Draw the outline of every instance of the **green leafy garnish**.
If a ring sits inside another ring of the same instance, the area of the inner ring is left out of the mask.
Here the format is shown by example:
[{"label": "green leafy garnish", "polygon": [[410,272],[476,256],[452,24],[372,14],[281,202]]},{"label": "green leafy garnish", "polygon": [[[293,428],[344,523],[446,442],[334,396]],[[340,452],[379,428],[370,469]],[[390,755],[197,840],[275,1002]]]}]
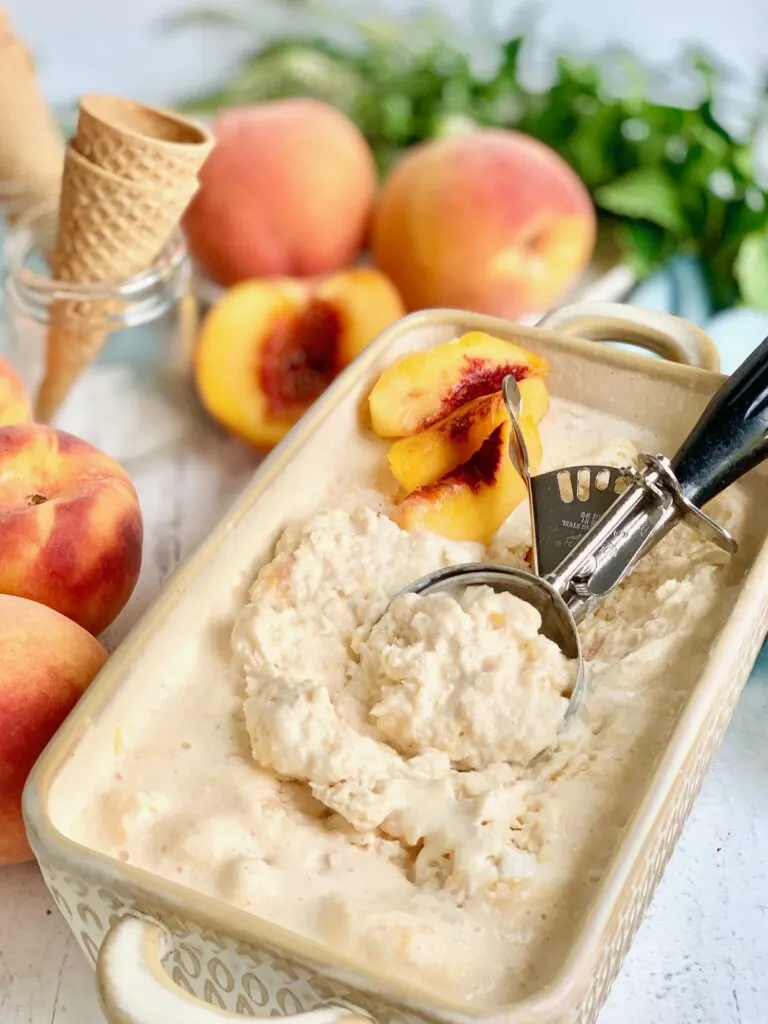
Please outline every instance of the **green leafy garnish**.
[{"label": "green leafy garnish", "polygon": [[765,285],[768,280],[768,236],[763,232],[756,232],[746,236],[739,246],[735,261],[735,274],[743,299],[747,305],[768,312],[768,292]]},{"label": "green leafy garnish", "polygon": [[[217,90],[185,100],[185,109],[201,112],[285,96],[309,95],[338,106],[356,122],[371,145],[383,174],[409,145],[474,125],[515,128],[539,139],[564,157],[586,185],[600,213],[615,226],[624,260],[643,278],[679,252],[701,259],[716,309],[739,302],[768,309],[768,196],[756,169],[755,144],[764,112],[759,104],[738,138],[716,113],[716,92],[723,78],[705,58],[693,54],[676,70],[698,82],[698,97],[687,106],[673,106],[648,97],[662,76],[626,54],[596,62],[560,56],[555,61],[550,84],[539,91],[525,84],[521,62],[534,37],[530,31],[496,39],[487,46],[483,71],[450,24],[424,11],[403,22],[356,20],[314,0],[292,0],[308,26],[304,34],[270,38],[242,59],[230,81]],[[199,12],[203,23],[233,26],[232,18],[218,9]],[[195,23],[195,11],[183,15],[182,26]],[[259,36],[258,19],[246,30]],[[476,37],[490,38],[484,27]]]},{"label": "green leafy garnish", "polygon": [[681,233],[685,231],[685,218],[679,191],[673,178],[660,167],[646,167],[632,171],[604,185],[599,186],[595,191],[595,200],[600,207],[616,215],[634,220],[644,220],[667,231]]}]

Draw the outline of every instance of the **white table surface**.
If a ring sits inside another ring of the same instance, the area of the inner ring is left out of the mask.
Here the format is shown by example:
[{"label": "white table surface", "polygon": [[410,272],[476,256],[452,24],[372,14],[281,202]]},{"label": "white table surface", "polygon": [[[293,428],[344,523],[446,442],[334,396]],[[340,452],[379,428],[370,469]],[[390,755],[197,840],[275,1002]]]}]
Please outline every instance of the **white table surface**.
[{"label": "white table surface", "polygon": [[[753,674],[653,904],[600,1019],[600,1024],[764,1024],[768,1019],[768,657],[764,669]],[[146,546],[141,579],[129,606],[105,636],[112,648],[135,620],[181,557],[205,536],[250,477],[257,463],[252,454],[198,420],[166,424],[165,448],[125,462],[136,482],[145,518]],[[102,1024],[91,971],[52,902],[34,863],[0,870],[0,1024]],[[126,408],[116,408],[115,395],[124,403],[134,400],[115,385],[81,397],[78,415],[70,414],[62,425],[95,440],[115,455],[130,455],[120,422],[145,422],[143,410],[139,419],[125,420]]]}]

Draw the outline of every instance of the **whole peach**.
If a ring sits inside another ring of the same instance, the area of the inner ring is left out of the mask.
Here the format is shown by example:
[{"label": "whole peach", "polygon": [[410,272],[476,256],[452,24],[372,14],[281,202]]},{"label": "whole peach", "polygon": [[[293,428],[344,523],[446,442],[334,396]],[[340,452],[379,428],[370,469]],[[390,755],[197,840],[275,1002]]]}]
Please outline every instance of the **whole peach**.
[{"label": "whole peach", "polygon": [[10,424],[29,422],[33,419],[31,401],[21,379],[13,367],[7,360],[0,356],[0,427]]},{"label": "whole peach", "polygon": [[478,129],[418,145],[404,155],[383,186],[374,216],[371,247],[375,264],[393,280],[410,310],[433,307],[456,307],[513,318],[524,312],[546,310],[569,286],[590,260],[595,238],[596,218],[587,190],[569,166],[549,148],[528,136],[508,130]]},{"label": "whole peach", "polygon": [[22,862],[32,857],[26,837],[21,810],[22,789],[35,760],[107,659],[107,652],[93,636],[66,617],[41,604],[17,597],[0,595],[0,650],[2,654],[2,675],[0,679],[0,764],[0,865]]},{"label": "whole peach", "polygon": [[336,271],[349,264],[364,244],[376,183],[374,160],[364,137],[350,119],[327,104],[310,99],[294,98],[261,103],[249,108],[233,108],[216,117],[212,126],[217,142],[200,175],[200,187],[183,221],[191,251],[204,271],[220,284],[229,285],[248,278],[267,276],[310,276]]},{"label": "whole peach", "polygon": [[143,530],[137,495],[127,473],[108,456],[83,441],[64,432],[39,424],[20,424],[0,428],[0,592],[38,601],[64,614],[95,635],[107,627],[124,606],[133,591],[140,570]]}]

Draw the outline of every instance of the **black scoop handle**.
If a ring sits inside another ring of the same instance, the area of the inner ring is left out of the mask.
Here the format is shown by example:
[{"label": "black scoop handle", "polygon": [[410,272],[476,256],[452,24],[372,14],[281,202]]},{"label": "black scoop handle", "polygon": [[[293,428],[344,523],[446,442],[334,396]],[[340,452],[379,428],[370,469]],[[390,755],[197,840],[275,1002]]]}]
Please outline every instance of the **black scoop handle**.
[{"label": "black scoop handle", "polygon": [[699,508],[768,457],[768,338],[766,338],[729,378],[711,400],[693,429],[670,462],[686,498]]}]

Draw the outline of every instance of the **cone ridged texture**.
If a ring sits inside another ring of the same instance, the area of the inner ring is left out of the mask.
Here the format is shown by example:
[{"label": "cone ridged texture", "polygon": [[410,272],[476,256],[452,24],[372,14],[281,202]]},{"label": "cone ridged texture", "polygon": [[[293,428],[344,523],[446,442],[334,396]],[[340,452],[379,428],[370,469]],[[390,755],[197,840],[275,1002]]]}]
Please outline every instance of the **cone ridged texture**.
[{"label": "cone ridged texture", "polygon": [[52,263],[54,279],[74,283],[114,282],[147,269],[173,231],[196,189],[195,180],[182,189],[160,189],[111,174],[82,157],[70,144],[67,148],[60,200],[58,235]]},{"label": "cone ridged texture", "polygon": [[196,124],[174,114],[115,97],[95,94],[80,99],[78,124],[74,144],[80,154],[103,169],[125,179],[162,188],[179,189],[186,180],[196,181],[198,173],[213,144],[213,138]]},{"label": "cone ridged texture", "polygon": [[[60,198],[58,233],[51,266],[54,279],[72,284],[116,284],[149,268],[173,232],[198,186],[197,174],[212,146],[212,136],[192,123],[176,117],[111,97],[84,97],[76,134],[67,147]],[[37,416],[45,422],[54,416],[76,378],[97,354],[109,330],[109,319],[118,315],[123,304],[119,298],[97,298],[86,302],[69,299],[55,302],[47,342],[46,374],[37,397]],[[141,124],[167,125],[170,140],[151,136],[141,137],[135,111],[141,111]],[[95,111],[110,120],[103,132],[98,131]],[[117,112],[123,111],[129,122],[122,130]]]}]

